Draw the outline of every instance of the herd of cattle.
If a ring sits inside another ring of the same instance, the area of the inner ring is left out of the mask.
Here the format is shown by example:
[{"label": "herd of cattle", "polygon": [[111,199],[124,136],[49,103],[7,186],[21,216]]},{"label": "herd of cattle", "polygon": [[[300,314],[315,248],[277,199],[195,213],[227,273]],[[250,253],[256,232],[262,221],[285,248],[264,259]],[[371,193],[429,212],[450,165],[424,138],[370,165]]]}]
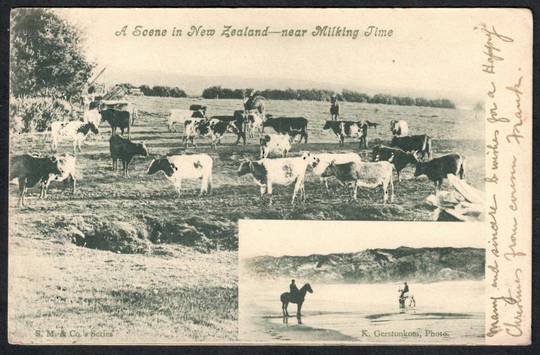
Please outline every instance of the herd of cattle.
[{"label": "herd of cattle", "polygon": [[[328,187],[328,178],[333,177],[343,186],[350,187],[352,198],[356,200],[358,187],[374,188],[382,185],[383,203],[392,202],[394,194],[393,173],[394,169],[400,182],[400,172],[408,165],[416,166],[415,176],[425,175],[435,183],[435,193],[448,173],[464,178],[463,156],[454,153],[432,159],[432,139],[426,135],[409,135],[408,125],[404,120],[390,122],[390,129],[393,136],[389,146],[378,145],[372,148],[372,161],[363,161],[358,153],[319,153],[302,152],[300,156],[287,157],[293,143],[308,142],[308,119],[304,117],[274,117],[265,113],[263,100],[251,97],[251,102],[244,102],[244,110],[237,110],[230,116],[207,116],[206,107],[201,105],[191,105],[189,109],[173,109],[167,117],[167,130],[175,132],[175,124],[181,124],[184,128],[183,144],[195,144],[195,138],[209,137],[212,149],[216,148],[224,134],[229,132],[236,135],[236,144],[258,134],[260,147],[260,159],[241,161],[238,171],[238,176],[251,175],[260,188],[261,198],[267,193],[271,205],[273,185],[294,185],[292,200],[293,205],[298,194],[305,200],[304,180],[308,168]],[[97,134],[101,121],[107,121],[111,127],[110,152],[113,163],[113,170],[117,170],[118,159],[122,162],[122,174],[127,178],[129,165],[135,155],[148,156],[146,144],[130,141],[130,128],[134,123],[136,114],[133,110],[112,108],[105,103],[92,101],[86,106],[83,121],[53,122],[50,127],[51,150],[56,151],[61,140],[72,140],[74,155],[81,151],[81,143],[91,134]],[[53,181],[72,180],[74,193],[76,188],[76,157],[66,153],[49,156],[38,154],[13,155],[10,164],[10,180],[17,178],[19,186],[19,206],[23,206],[26,189],[39,183],[41,187],[40,197],[45,198],[49,184]],[[152,174],[162,171],[180,195],[182,179],[202,179],[200,194],[209,194],[212,188],[213,159],[209,154],[182,154],[165,156],[154,159],[150,164],[147,173]],[[358,139],[361,149],[368,148],[368,129],[377,127],[378,123],[361,121],[328,120],[322,129],[332,131],[342,146],[346,137]],[[264,133],[269,127],[276,133]],[[115,134],[118,127],[122,135]],[[127,130],[127,138],[122,137]],[[280,157],[271,157],[272,153]]]}]

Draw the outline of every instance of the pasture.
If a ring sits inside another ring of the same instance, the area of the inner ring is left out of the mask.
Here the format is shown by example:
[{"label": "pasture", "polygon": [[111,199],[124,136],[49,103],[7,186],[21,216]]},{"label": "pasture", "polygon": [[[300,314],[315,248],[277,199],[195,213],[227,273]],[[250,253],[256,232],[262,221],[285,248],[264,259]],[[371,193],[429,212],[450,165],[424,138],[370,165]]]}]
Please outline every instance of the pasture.
[{"label": "pasture", "polygon": [[[258,138],[248,139],[248,146],[232,145],[237,137],[227,134],[215,151],[211,150],[208,139],[197,139],[198,148],[185,149],[182,145],[182,131],[168,133],[166,115],[171,108],[188,108],[192,102],[207,105],[207,115],[231,115],[234,110],[242,108],[240,100],[205,100],[141,97],[129,97],[140,112],[131,131],[131,140],[147,143],[149,157],[135,157],[130,166],[128,179],[113,171],[109,148],[110,126],[102,121],[99,135],[86,141],[76,159],[80,176],[77,193],[72,194],[68,186],[51,184],[48,199],[38,200],[39,188],[29,189],[26,209],[17,209],[17,187],[10,184],[10,263],[9,334],[11,342],[40,343],[35,331],[60,328],[113,333],[113,337],[86,338],[80,337],[45,339],[64,343],[113,342],[117,338],[166,343],[205,340],[235,340],[237,335],[238,304],[237,285],[237,219],[285,219],[413,221],[430,221],[432,210],[423,200],[433,192],[433,184],[426,179],[414,180],[412,166],[402,171],[402,182],[395,181],[395,198],[392,204],[382,205],[382,189],[360,189],[358,202],[350,201],[347,194],[332,181],[330,194],[308,170],[305,186],[307,201],[289,205],[293,187],[274,187],[274,203],[271,207],[259,200],[259,188],[250,176],[237,177],[237,168],[244,158],[256,159],[259,153]],[[369,147],[390,141],[389,122],[392,118],[408,121],[411,134],[429,134],[433,139],[434,157],[457,151],[465,156],[465,180],[483,190],[484,164],[484,133],[482,117],[475,118],[473,111],[350,103],[341,103],[341,118],[349,120],[365,119],[381,124],[378,128],[369,130]],[[162,174],[147,175],[146,171],[153,157],[184,152],[205,152],[214,159],[213,191],[210,196],[198,197],[199,182],[186,181],[180,198]],[[314,153],[358,151],[358,143],[349,139],[341,148],[331,132],[322,130],[324,120],[329,119],[329,102],[268,101],[266,111],[275,116],[304,116],[309,119],[309,144],[294,144],[290,156],[306,150]],[[38,152],[47,153],[51,150],[40,134],[13,137],[11,153]],[[64,141],[58,152],[72,152],[72,145]],[[365,160],[370,159],[370,149],[359,152]]]}]

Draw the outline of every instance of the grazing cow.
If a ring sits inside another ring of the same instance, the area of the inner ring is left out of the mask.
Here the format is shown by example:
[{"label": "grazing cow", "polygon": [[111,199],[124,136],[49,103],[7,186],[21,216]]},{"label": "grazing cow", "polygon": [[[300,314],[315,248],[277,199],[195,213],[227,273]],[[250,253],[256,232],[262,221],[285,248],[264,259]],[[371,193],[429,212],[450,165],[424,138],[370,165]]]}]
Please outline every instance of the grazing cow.
[{"label": "grazing cow", "polygon": [[211,157],[206,154],[194,154],[192,155],[175,155],[154,159],[151,163],[148,169],[148,174],[155,174],[156,172],[163,171],[166,177],[173,185],[179,197],[181,194],[181,187],[182,179],[202,179],[201,187],[199,195],[207,194],[211,193],[212,183],[212,174],[213,162]]},{"label": "grazing cow", "polygon": [[406,152],[421,153],[422,160],[427,155],[428,159],[431,159],[432,155],[432,141],[430,137],[426,135],[414,135],[410,136],[400,137],[394,136],[391,142],[391,146],[399,148]]},{"label": "grazing cow", "polygon": [[320,177],[321,183],[324,183],[327,191],[328,191],[328,177],[323,177],[323,174],[330,164],[342,164],[352,162],[361,163],[362,161],[360,157],[357,153],[349,152],[351,153],[325,153],[315,154],[316,162],[313,167],[313,173]]},{"label": "grazing cow", "polygon": [[400,137],[408,136],[409,132],[408,127],[408,125],[406,121],[402,120],[396,121],[398,120],[392,120],[390,123],[390,129],[392,133],[393,136]]},{"label": "grazing cow", "polygon": [[118,159],[122,160],[122,172],[124,177],[128,177],[128,167],[134,156],[137,155],[148,156],[148,151],[144,143],[140,143],[132,142],[131,140],[123,138],[117,135],[110,136],[110,152],[111,154],[113,171],[118,171]]},{"label": "grazing cow", "polygon": [[273,184],[286,186],[295,183],[291,204],[293,205],[297,194],[301,192],[304,202],[305,198],[304,182],[307,166],[315,164],[315,157],[308,152],[304,152],[300,157],[269,159],[264,159],[257,161],[246,161],[241,163],[237,175],[242,176],[248,174],[252,175],[255,181],[260,186],[261,200],[266,192],[270,197],[269,204],[272,204],[272,190]]},{"label": "grazing cow", "polygon": [[[379,162],[364,162],[360,163],[356,162],[352,162],[341,164],[331,163],[322,175],[324,177],[335,176],[342,184],[353,183],[353,199],[357,201],[357,190],[359,186],[373,188],[382,185],[383,191],[383,204],[387,204],[388,200],[393,201],[394,189],[392,175],[393,165],[388,162],[383,161]],[[388,187],[390,187],[390,193],[388,188]]]},{"label": "grazing cow", "polygon": [[219,143],[223,135],[227,132],[237,133],[237,138],[238,136],[237,129],[232,117],[232,120],[228,117],[223,119],[216,118],[206,119],[194,119],[186,121],[184,141],[187,148],[189,140],[196,148],[196,145],[194,141],[195,137],[209,137],[211,141],[211,146],[214,150]]},{"label": "grazing cow", "polygon": [[72,193],[76,192],[77,177],[76,164],[76,158],[70,154],[64,153],[65,154],[56,155],[57,164],[60,174],[50,173],[47,179],[41,182],[41,189],[40,198],[46,198],[49,185],[53,181],[60,182],[64,181],[69,182],[70,179],[72,183]]},{"label": "grazing cow", "polygon": [[185,126],[186,121],[190,120],[193,118],[205,118],[205,111],[197,110],[173,109],[171,109],[169,115],[167,124],[169,132],[175,131],[174,126],[175,122],[181,124]]},{"label": "grazing cow", "polygon": [[50,127],[51,135],[51,150],[56,151],[59,143],[63,140],[73,140],[73,151],[75,155],[78,149],[80,153],[82,150],[81,145],[85,138],[91,133],[98,134],[99,132],[97,127],[91,122],[72,121],[68,122],[55,121],[51,123]]},{"label": "grazing cow", "polygon": [[27,188],[48,180],[50,175],[50,174],[61,175],[62,173],[59,169],[57,159],[56,157],[45,157],[35,156],[28,154],[21,155],[12,157],[10,161],[9,172],[9,180],[18,179],[19,193],[18,206],[21,207],[25,206],[24,198]]},{"label": "grazing cow", "polygon": [[[240,143],[240,139],[243,139],[243,144],[246,145],[246,129],[245,120],[244,116],[243,111],[239,110],[235,111],[233,116],[213,116],[209,119],[216,119],[220,121],[228,123],[226,126],[225,123],[215,126],[216,134],[221,135],[227,132],[231,132],[237,135],[237,139],[235,143],[236,144]],[[219,131],[224,131],[221,133],[217,132]]]},{"label": "grazing cow", "polygon": [[333,121],[337,121],[339,117],[339,103],[336,96],[334,94],[331,98],[331,104],[330,108],[331,120]]},{"label": "grazing cow", "polygon": [[269,127],[273,128],[276,133],[283,134],[288,134],[295,140],[296,135],[300,135],[300,143],[303,137],[305,143],[307,143],[308,137],[307,128],[308,120],[303,117],[268,117],[263,123],[263,133],[265,127]]},{"label": "grazing cow", "polygon": [[281,155],[281,157],[286,157],[288,152],[291,150],[291,143],[290,136],[286,134],[285,135],[277,134],[272,134],[270,135],[266,135],[260,138],[260,158],[267,158],[270,153],[277,153]]},{"label": "grazing cow", "polygon": [[450,174],[457,176],[459,175],[460,179],[464,179],[464,157],[459,154],[454,153],[435,158],[427,162],[416,162],[415,178],[425,174],[435,185],[435,194],[437,194],[439,189],[441,186],[444,179]]},{"label": "grazing cow", "polygon": [[391,162],[394,166],[397,173],[398,181],[401,181],[400,176],[400,172],[409,164],[415,165],[417,161],[414,154],[406,152],[398,148],[388,147],[379,145],[374,147],[372,153],[372,162],[381,161],[386,161]]},{"label": "grazing cow", "polygon": [[112,109],[104,109],[106,110],[100,111],[103,121],[107,121],[111,127],[111,136],[116,134],[116,129],[120,128],[122,136],[124,134],[124,130],[128,129],[127,130],[128,139],[130,137],[131,119],[131,113],[128,111]]},{"label": "grazing cow", "polygon": [[326,121],[323,127],[324,130],[331,129],[338,139],[339,144],[342,145],[344,144],[344,137],[356,138],[360,138],[361,139],[365,132],[365,137],[367,137],[367,126],[361,122],[349,121]]}]

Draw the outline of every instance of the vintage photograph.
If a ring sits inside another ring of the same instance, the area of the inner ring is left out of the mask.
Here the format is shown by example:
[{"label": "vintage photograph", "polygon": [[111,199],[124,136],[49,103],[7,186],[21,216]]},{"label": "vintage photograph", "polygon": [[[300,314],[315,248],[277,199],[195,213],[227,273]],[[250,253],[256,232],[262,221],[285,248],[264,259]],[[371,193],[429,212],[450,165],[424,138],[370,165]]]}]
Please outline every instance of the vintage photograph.
[{"label": "vintage photograph", "polygon": [[[451,335],[423,337],[417,342],[474,343],[483,342],[483,286],[487,230],[479,228],[494,218],[486,191],[506,175],[486,175],[486,165],[498,167],[494,157],[512,152],[501,133],[499,149],[486,134],[493,112],[482,73],[487,48],[505,51],[514,39],[481,27],[484,20],[499,19],[499,27],[513,29],[514,18],[503,12],[371,9],[15,8],[10,16],[9,157],[9,260],[8,335],[11,344],[154,344],[225,343],[249,341],[366,341],[361,330],[434,329]],[[239,287],[254,286],[239,280],[242,248],[254,252],[242,260],[250,278],[280,281],[253,291],[253,299],[242,297]],[[239,337],[239,302],[254,302],[248,333]],[[240,230],[244,220],[256,220],[264,238]],[[343,248],[316,249],[340,241],[348,233],[354,234]],[[257,248],[273,237],[281,243],[274,251]],[[282,222],[295,233],[273,231],[273,222]],[[320,227],[328,232],[314,244],[311,236]],[[375,342],[403,342],[410,338],[382,337]],[[305,293],[305,304],[297,310],[296,296]],[[508,206],[501,198],[499,214]],[[297,288],[297,295],[279,296]],[[425,238],[415,240],[418,227]],[[528,78],[527,65],[518,69]],[[453,231],[449,239],[439,237]]]},{"label": "vintage photograph", "polygon": [[[446,222],[435,226],[402,222],[396,225],[365,222],[347,222],[330,224],[326,222],[298,222],[297,226],[273,221],[266,223],[260,220],[240,222],[240,250],[239,313],[240,341],[272,343],[350,343],[421,344],[482,344],[484,340],[484,302],[485,252],[480,223],[467,227],[460,226],[450,229]],[[396,233],[396,229],[407,229],[410,233]]]}]

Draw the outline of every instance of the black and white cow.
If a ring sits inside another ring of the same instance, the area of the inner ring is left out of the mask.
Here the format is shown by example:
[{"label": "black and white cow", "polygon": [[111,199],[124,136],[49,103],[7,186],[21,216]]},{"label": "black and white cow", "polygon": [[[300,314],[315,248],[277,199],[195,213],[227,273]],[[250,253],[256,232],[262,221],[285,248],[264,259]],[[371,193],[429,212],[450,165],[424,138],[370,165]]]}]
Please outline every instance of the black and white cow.
[{"label": "black and white cow", "polygon": [[292,137],[294,142],[296,135],[300,135],[300,143],[303,137],[306,144],[308,140],[308,135],[307,130],[308,120],[303,117],[267,117],[263,124],[263,132],[265,127],[271,127],[276,133],[283,134],[287,134]]},{"label": "black and white cow", "polygon": [[152,161],[148,169],[147,174],[151,175],[156,173],[162,171],[174,187],[179,197],[181,194],[181,185],[183,179],[190,179],[194,180],[201,179],[201,186],[199,195],[207,194],[211,193],[212,185],[212,176],[213,162],[211,157],[206,154],[187,154],[183,155],[175,155],[158,158]]},{"label": "black and white cow", "polygon": [[118,171],[118,160],[120,159],[123,165],[122,170],[123,176],[128,178],[128,167],[130,163],[135,155],[148,156],[148,151],[144,143],[140,143],[132,142],[131,140],[123,138],[117,135],[110,136],[110,150],[112,161],[113,171]]},{"label": "black and white cow", "polygon": [[81,144],[87,138],[90,133],[98,134],[99,132],[97,127],[91,122],[72,121],[68,122],[55,121],[51,123],[50,127],[51,141],[51,150],[56,151],[60,142],[63,140],[71,140],[73,143],[73,151],[75,155],[77,151],[82,152]]},{"label": "black and white cow", "polygon": [[291,139],[289,135],[285,134],[284,135],[280,134],[267,134],[260,138],[260,158],[266,158],[272,153],[277,153],[282,157],[286,157],[288,152],[291,150]]},{"label": "black and white cow", "polygon": [[414,165],[417,163],[417,160],[413,153],[406,152],[398,148],[382,146],[379,145],[373,148],[372,153],[372,161],[386,161],[391,162],[394,166],[397,173],[398,181],[401,181],[400,176],[401,171],[409,164]]},{"label": "black and white cow", "polygon": [[406,136],[402,137],[394,136],[391,142],[391,146],[399,148],[406,152],[420,153],[423,160],[427,156],[428,159],[431,159],[432,155],[432,140],[429,136],[424,134],[425,135],[416,135]]},{"label": "black and white cow", "polygon": [[48,180],[51,174],[57,175],[61,175],[62,173],[59,168],[57,158],[55,157],[44,157],[27,154],[14,156],[10,159],[9,174],[9,180],[18,179],[19,193],[18,206],[21,207],[25,206],[24,198],[27,188],[35,186],[38,183],[42,183]]},{"label": "black and white cow", "polygon": [[214,117],[210,119],[199,119],[195,118],[186,121],[185,126],[184,142],[187,147],[190,141],[196,148],[195,137],[209,137],[211,142],[212,149],[215,149],[220,142],[224,134],[228,132],[235,133],[237,136],[237,143],[244,134],[240,131],[242,128],[240,123],[240,129],[237,128],[234,118],[225,117],[219,118]]},{"label": "black and white cow", "polygon": [[464,157],[459,154],[454,153],[438,157],[426,162],[417,162],[416,165],[415,178],[425,174],[435,185],[435,193],[437,194],[444,180],[448,174],[459,175],[460,179],[464,179]]},{"label": "black and white cow", "polygon": [[47,180],[41,182],[41,189],[40,198],[46,198],[47,196],[48,188],[51,182],[67,182],[71,181],[72,185],[72,193],[76,193],[77,178],[78,176],[76,166],[76,158],[69,154],[66,153],[53,156],[56,158],[58,168],[61,173],[59,174],[55,174],[51,173]]},{"label": "black and white cow", "polygon": [[233,116],[224,115],[220,116],[212,116],[209,120],[216,119],[224,123],[217,124],[215,123],[213,128],[216,136],[221,136],[228,132],[235,134],[237,138],[235,144],[238,144],[242,138],[244,146],[246,143],[246,117],[241,110],[234,111]]},{"label": "black and white cow", "polygon": [[367,147],[367,124],[362,122],[350,121],[332,121],[326,121],[323,127],[324,131],[330,129],[336,136],[340,145],[343,145],[345,137],[354,138],[360,139],[361,147]]}]

